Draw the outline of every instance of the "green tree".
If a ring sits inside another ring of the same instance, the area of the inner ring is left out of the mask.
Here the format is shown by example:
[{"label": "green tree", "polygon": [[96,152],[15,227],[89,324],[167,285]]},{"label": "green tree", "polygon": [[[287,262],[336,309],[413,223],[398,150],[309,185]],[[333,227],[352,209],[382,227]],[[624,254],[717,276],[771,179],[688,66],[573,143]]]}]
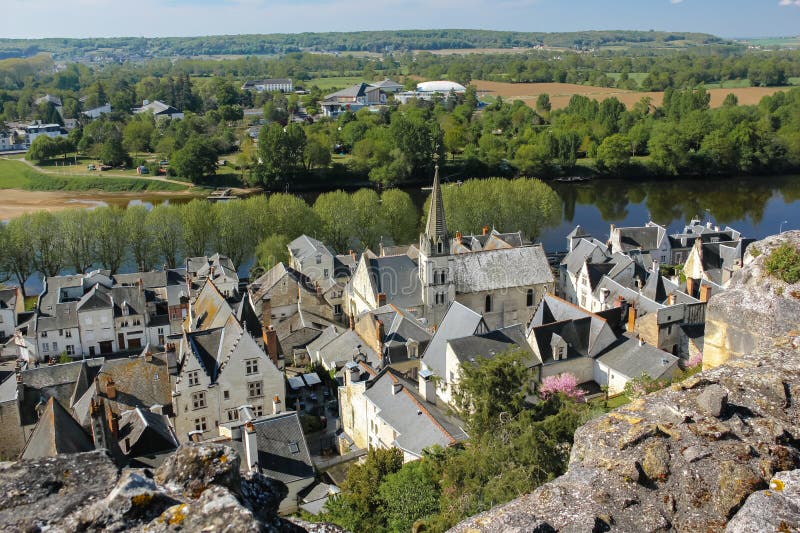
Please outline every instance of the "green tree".
[{"label": "green tree", "polygon": [[289,259],[287,244],[291,241],[286,236],[278,234],[274,234],[262,240],[255,248],[255,267],[261,273],[267,272],[276,265],[282,262],[288,265]]},{"label": "green tree", "polygon": [[379,487],[379,494],[382,501],[381,511],[386,518],[387,530],[395,532],[410,532],[415,522],[435,515],[439,509],[440,490],[437,482],[437,478],[430,461],[424,458],[406,464],[396,472],[386,475]]},{"label": "green tree", "polygon": [[126,240],[129,246],[132,257],[136,265],[137,270],[141,272],[151,270],[157,260],[156,241],[152,224],[148,223],[149,215],[146,207],[142,205],[129,206],[125,211],[123,221],[126,231]]},{"label": "green tree", "polygon": [[194,200],[180,206],[181,218],[183,226],[184,249],[189,257],[197,257],[205,255],[212,241],[216,227],[216,222],[215,218],[216,212],[208,201],[199,199],[192,199]]},{"label": "green tree", "polygon": [[545,93],[541,93],[537,98],[536,103],[536,110],[541,113],[548,113],[551,111],[552,107],[550,99],[549,94]]},{"label": "green tree", "polygon": [[29,160],[41,162],[52,158],[56,153],[56,148],[54,140],[42,134],[34,139],[27,153],[27,157]]},{"label": "green tree", "polygon": [[168,268],[176,268],[180,253],[183,240],[183,228],[180,216],[180,208],[174,205],[162,205],[154,207],[149,213],[146,220],[146,226],[153,238],[155,249]]},{"label": "green tree", "polygon": [[218,202],[213,205],[216,223],[215,240],[214,244],[216,250],[230,258],[237,267],[243,264],[244,260],[250,256],[257,241],[257,237],[252,230],[253,222],[250,210],[244,209],[236,202]]},{"label": "green tree", "polygon": [[99,150],[97,154],[98,159],[104,164],[113,166],[117,166],[122,164],[128,160],[128,154],[125,150],[120,139],[116,137],[112,137],[99,145]]},{"label": "green tree", "polygon": [[320,222],[320,229],[323,240],[328,243],[336,250],[346,250],[350,237],[354,235],[355,229],[352,217],[353,209],[352,199],[346,192],[339,190],[321,194],[314,203],[313,208]]},{"label": "green tree", "polygon": [[408,193],[399,189],[389,189],[382,192],[380,198],[381,203],[379,215],[383,226],[396,244],[402,244],[412,242],[417,238],[418,230],[419,213]]},{"label": "green tree", "polygon": [[132,118],[124,127],[122,133],[122,142],[124,149],[130,152],[149,152],[151,149],[151,141],[155,128],[153,116],[148,113],[139,113]]},{"label": "green tree", "polygon": [[181,149],[172,154],[171,159],[171,165],[179,175],[188,179],[193,183],[200,183],[203,179],[216,173],[217,165],[217,153],[213,144],[208,138],[198,135],[192,135]]},{"label": "green tree", "polygon": [[382,482],[387,476],[399,470],[403,464],[403,454],[399,449],[395,448],[386,449],[370,448],[363,464],[356,464],[351,467],[342,486],[342,493],[336,497],[329,499],[323,519],[333,522],[350,531],[379,531],[385,528],[385,519],[381,510],[382,501],[379,490]]},{"label": "green tree", "polygon": [[28,228],[28,233],[33,249],[33,261],[36,269],[45,276],[49,277],[58,275],[64,263],[65,256],[62,242],[60,222],[53,213],[45,211],[36,211],[27,220],[30,224]]},{"label": "green tree", "polygon": [[384,229],[380,222],[381,201],[377,193],[371,189],[360,189],[350,196],[350,203],[352,207],[351,218],[354,235],[359,241],[364,248],[376,248]]},{"label": "green tree", "polygon": [[34,250],[30,232],[32,224],[31,215],[26,214],[13,218],[5,225],[4,231],[0,234],[3,253],[0,256],[0,264],[2,271],[15,278],[24,296],[26,282],[36,269],[34,258]]},{"label": "green tree", "polygon": [[92,266],[95,255],[95,232],[96,228],[93,224],[91,212],[84,209],[67,209],[57,214],[60,221],[64,250],[66,260],[74,269],[76,273],[84,273]]},{"label": "green tree", "polygon": [[617,173],[625,169],[630,164],[630,150],[631,142],[624,134],[613,134],[603,140],[597,150],[596,160],[598,167],[602,170],[613,173]]},{"label": "green tree", "polygon": [[94,248],[98,262],[113,275],[118,271],[125,257],[127,246],[127,234],[124,222],[124,210],[115,206],[97,208],[92,212],[91,221],[94,228],[95,244]]},{"label": "green tree", "polygon": [[302,126],[292,123],[283,128],[276,122],[263,127],[259,135],[258,149],[259,163],[256,168],[256,175],[260,183],[267,186],[272,186],[290,182],[303,167],[306,142],[306,137]]}]

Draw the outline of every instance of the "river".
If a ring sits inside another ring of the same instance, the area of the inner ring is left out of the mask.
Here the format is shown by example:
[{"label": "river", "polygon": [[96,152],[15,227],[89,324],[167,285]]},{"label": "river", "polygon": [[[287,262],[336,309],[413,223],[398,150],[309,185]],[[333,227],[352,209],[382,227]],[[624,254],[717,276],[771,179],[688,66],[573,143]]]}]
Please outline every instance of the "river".
[{"label": "river", "polygon": [[[644,225],[649,219],[666,226],[670,233],[677,232],[694,217],[722,226],[728,225],[742,232],[745,237],[759,239],[783,230],[800,228],[800,176],[781,176],[676,180],[626,180],[606,179],[575,183],[550,182],[562,201],[561,223],[544,229],[536,240],[542,242],[547,252],[566,251],[566,235],[579,223],[587,233],[600,240],[607,240],[611,223],[619,227]],[[188,197],[169,197],[145,194],[102,199],[93,205],[112,203],[120,206],[143,204],[149,208],[158,203],[188,201]],[[406,189],[420,212],[430,191],[417,187]],[[26,286],[29,294],[35,294],[42,289],[40,277],[34,276]],[[320,193],[306,193],[299,195],[311,204]],[[241,276],[246,276],[253,260],[249,260],[239,268]],[[130,270],[134,265],[126,263],[122,270]],[[503,231],[514,231],[518,228],[497,228]],[[85,198],[78,201],[89,203]]]}]

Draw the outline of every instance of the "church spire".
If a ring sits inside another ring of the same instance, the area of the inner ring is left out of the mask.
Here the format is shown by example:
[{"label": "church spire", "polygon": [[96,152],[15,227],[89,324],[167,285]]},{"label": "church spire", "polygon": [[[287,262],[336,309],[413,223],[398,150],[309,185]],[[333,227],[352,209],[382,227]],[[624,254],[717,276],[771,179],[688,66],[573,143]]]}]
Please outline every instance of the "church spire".
[{"label": "church spire", "polygon": [[448,237],[445,217],[445,213],[441,191],[439,177],[439,169],[438,164],[435,167],[435,173],[425,233],[427,238],[432,241],[440,240],[446,243]]}]

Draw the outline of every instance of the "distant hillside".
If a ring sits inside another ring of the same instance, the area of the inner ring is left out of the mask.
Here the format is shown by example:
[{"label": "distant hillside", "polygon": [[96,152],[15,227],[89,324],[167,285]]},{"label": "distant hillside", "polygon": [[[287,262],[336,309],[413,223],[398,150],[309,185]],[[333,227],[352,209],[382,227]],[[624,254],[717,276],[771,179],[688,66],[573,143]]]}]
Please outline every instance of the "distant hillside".
[{"label": "distant hillside", "polygon": [[312,33],[156,38],[137,38],[133,37],[70,39],[57,38],[39,39],[0,39],[0,58],[25,57],[42,52],[52,53],[55,59],[69,60],[153,58],[159,57],[214,55],[266,55],[302,51],[365,52],[383,52],[415,50],[532,47],[540,45],[554,47],[586,49],[608,47],[665,48],[682,48],[733,43],[712,35],[697,33],[642,31],[596,31],[557,33],[444,29],[434,30],[372,31],[337,33]]}]

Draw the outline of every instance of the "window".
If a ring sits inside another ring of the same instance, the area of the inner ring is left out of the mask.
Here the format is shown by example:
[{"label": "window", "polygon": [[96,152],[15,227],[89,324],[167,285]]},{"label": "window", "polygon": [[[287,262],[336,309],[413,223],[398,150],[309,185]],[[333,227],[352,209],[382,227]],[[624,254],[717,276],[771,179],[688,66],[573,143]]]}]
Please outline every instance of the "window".
[{"label": "window", "polygon": [[262,386],[263,382],[259,381],[253,382],[248,382],[248,398],[256,398],[262,396]]},{"label": "window", "polygon": [[487,312],[487,313],[492,311],[492,299],[491,295],[486,295],[485,300],[485,312]]},{"label": "window", "polygon": [[199,417],[194,420],[195,428],[196,431],[200,431],[205,432],[207,429],[207,424],[206,417]]},{"label": "window", "polygon": [[340,304],[334,304],[333,309],[335,314],[337,315],[342,314],[342,308]]},{"label": "window", "polygon": [[223,399],[225,400],[229,400],[230,398],[230,391],[226,390],[224,390],[223,393]]},{"label": "window", "polygon": [[71,330],[66,330],[64,335],[66,338],[70,338],[72,337],[72,333]]},{"label": "window", "polygon": [[321,259],[322,259],[321,255],[317,254],[315,260],[316,258],[316,264],[321,264]]},{"label": "window", "polygon": [[290,453],[294,454],[299,453],[300,449],[299,448],[299,444],[296,442],[289,442],[289,447]]},{"label": "window", "polygon": [[[63,336],[63,329],[59,329],[59,336]],[[2,322],[2,318],[0,316],[0,322]]]},{"label": "window", "polygon": [[239,410],[235,408],[233,409],[228,409],[226,412],[228,422],[238,421],[239,419]]},{"label": "window", "polygon": [[437,245],[437,253],[439,254],[443,253],[443,244],[442,242],[438,242]]},{"label": "window", "polygon": [[260,417],[263,416],[263,406],[259,405],[257,405],[253,407],[253,412],[256,417]]},{"label": "window", "polygon": [[534,293],[533,289],[528,289],[526,299],[526,303],[527,307],[532,307],[534,304]]},{"label": "window", "polygon": [[245,360],[245,371],[246,375],[250,375],[258,373],[258,360],[256,359]]},{"label": "window", "polygon": [[192,394],[191,398],[192,398],[193,409],[199,409],[207,407],[206,400],[206,396],[205,391],[201,391]]},{"label": "window", "polygon": [[194,386],[199,385],[199,371],[192,371],[187,373],[189,387],[190,386]]},{"label": "window", "polygon": [[66,348],[66,354],[70,356],[74,355],[74,346],[72,345],[66,345],[65,350]]},{"label": "window", "polygon": [[42,348],[43,352],[49,352],[49,343],[46,342],[42,344]]},{"label": "window", "polygon": [[52,349],[55,353],[56,352],[58,351],[57,342],[55,341],[53,341],[52,345]]},{"label": "window", "polygon": [[42,331],[41,333],[41,337],[43,338],[47,338],[47,331]]},{"label": "window", "polygon": [[324,278],[328,278],[329,276],[329,270],[325,268],[323,272]]}]

